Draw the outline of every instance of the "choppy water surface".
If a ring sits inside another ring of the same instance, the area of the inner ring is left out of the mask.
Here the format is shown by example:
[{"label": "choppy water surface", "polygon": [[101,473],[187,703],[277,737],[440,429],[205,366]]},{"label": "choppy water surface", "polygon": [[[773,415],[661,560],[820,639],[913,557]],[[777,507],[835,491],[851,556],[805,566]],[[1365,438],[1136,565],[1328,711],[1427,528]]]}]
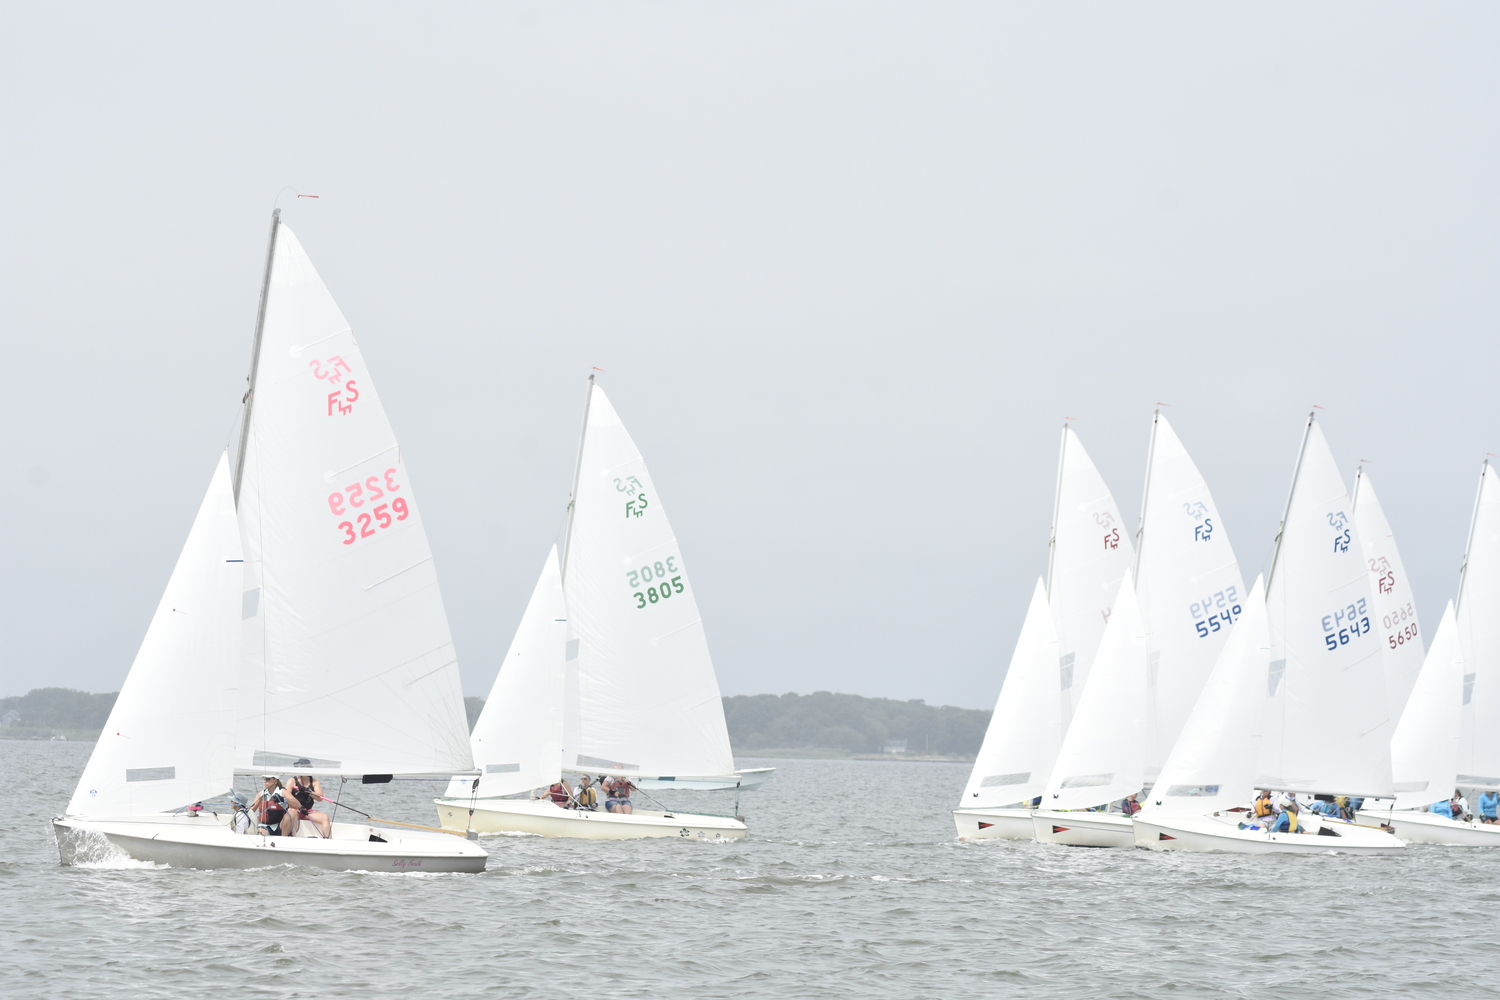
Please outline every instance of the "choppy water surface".
[{"label": "choppy water surface", "polygon": [[[618,842],[485,838],[491,864],[484,875],[358,874],[290,868],[225,872],[132,868],[61,868],[46,820],[65,806],[91,745],[0,742],[0,761],[8,775],[0,808],[0,994],[9,997],[662,997],[1048,997],[1496,995],[1499,857],[1485,851],[1415,847],[1399,858],[1193,856],[956,841],[947,811],[959,796],[968,765],[885,762],[764,761],[780,768],[774,781],[743,799],[752,837],[742,843]],[[352,790],[349,800],[378,815],[430,824],[435,786],[416,782]],[[733,796],[677,793],[666,802],[727,813]]]}]

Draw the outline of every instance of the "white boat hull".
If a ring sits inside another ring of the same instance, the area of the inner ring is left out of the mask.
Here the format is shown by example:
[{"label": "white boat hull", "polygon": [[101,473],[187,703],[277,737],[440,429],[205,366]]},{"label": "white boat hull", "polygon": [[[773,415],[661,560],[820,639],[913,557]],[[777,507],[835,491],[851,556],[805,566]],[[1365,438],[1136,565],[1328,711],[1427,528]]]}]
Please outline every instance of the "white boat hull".
[{"label": "white boat hull", "polygon": [[404,872],[483,872],[489,855],[477,844],[445,833],[395,830],[361,824],[333,823],[333,838],[236,834],[227,826],[227,817],[155,816],[135,818],[104,819],[54,818],[53,825],[62,864],[102,864],[123,857],[154,864],[201,869],[248,869],[290,864],[343,871]]},{"label": "white boat hull", "polygon": [[469,815],[470,801],[460,799],[435,799],[440,825],[445,829],[457,831],[473,830],[479,833],[522,833],[550,837],[593,839],[626,839],[665,838],[685,840],[724,840],[745,838],[748,831],[744,821],[731,817],[687,813],[637,810],[629,814],[559,808],[549,800],[505,799],[478,800],[471,819]]},{"label": "white boat hull", "polygon": [[1239,829],[1239,823],[1246,814],[1235,813],[1215,816],[1136,816],[1133,821],[1136,845],[1150,850],[1260,854],[1277,853],[1383,855],[1401,854],[1405,845],[1389,832],[1377,828],[1324,818],[1309,819],[1304,833],[1271,833],[1263,829]]},{"label": "white boat hull", "polygon": [[1031,814],[1033,833],[1037,841],[1072,846],[1107,848],[1133,848],[1136,842],[1131,819],[1121,813],[1051,810],[1037,810]]},{"label": "white boat hull", "polygon": [[1500,824],[1456,821],[1448,817],[1427,812],[1398,810],[1357,814],[1361,823],[1382,823],[1391,826],[1396,837],[1404,842],[1459,846],[1500,847]]},{"label": "white boat hull", "polygon": [[994,808],[955,809],[952,814],[957,828],[959,839],[970,840],[981,839],[1033,840],[1034,836],[1032,821],[1032,811],[1028,808]]}]

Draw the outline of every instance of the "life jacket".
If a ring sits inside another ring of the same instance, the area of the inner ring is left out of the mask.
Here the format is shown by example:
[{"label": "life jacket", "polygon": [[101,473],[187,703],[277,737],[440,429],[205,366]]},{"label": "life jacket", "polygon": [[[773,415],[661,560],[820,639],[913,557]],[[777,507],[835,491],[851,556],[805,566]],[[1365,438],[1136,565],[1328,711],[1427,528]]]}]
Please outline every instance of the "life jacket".
[{"label": "life jacket", "polygon": [[595,789],[591,786],[582,788],[577,791],[576,800],[578,808],[587,809],[595,808],[597,804],[597,795]]},{"label": "life jacket", "polygon": [[565,805],[569,798],[568,793],[561,783],[557,783],[549,787],[549,795],[553,803],[559,805]]},{"label": "life jacket", "polygon": [[1273,800],[1268,797],[1257,797],[1254,803],[1254,815],[1257,817],[1265,817],[1274,814]]}]

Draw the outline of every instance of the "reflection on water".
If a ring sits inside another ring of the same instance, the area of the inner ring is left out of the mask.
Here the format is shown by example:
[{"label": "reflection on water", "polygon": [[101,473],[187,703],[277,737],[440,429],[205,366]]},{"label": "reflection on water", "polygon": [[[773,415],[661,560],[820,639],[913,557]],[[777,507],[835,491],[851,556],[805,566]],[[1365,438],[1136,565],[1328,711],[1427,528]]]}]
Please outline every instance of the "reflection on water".
[{"label": "reflection on water", "polygon": [[[124,864],[63,868],[47,820],[64,807],[90,749],[88,744],[0,742],[0,761],[9,777],[0,803],[1,995],[20,997],[404,997],[808,997],[1363,996],[1494,996],[1494,934],[1500,852],[1418,846],[1395,858],[1161,855],[1138,851],[1093,851],[1015,843],[958,844],[947,811],[959,797],[968,765],[873,761],[756,761],[781,768],[769,785],[742,798],[751,838],[732,843],[564,841],[527,837],[485,837],[491,867],[482,875],[340,873],[296,868],[202,872]],[[345,787],[349,804],[392,819],[432,824],[439,782]],[[666,806],[729,813],[734,793],[657,793]]]}]

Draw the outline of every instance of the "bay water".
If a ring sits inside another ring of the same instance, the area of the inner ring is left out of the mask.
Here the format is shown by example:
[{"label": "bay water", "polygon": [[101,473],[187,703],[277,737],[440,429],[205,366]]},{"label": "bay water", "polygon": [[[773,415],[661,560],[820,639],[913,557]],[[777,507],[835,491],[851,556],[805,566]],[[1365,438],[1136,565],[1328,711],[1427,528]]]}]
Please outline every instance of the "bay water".
[{"label": "bay water", "polygon": [[[1500,995],[1500,852],[1414,845],[1399,857],[1177,855],[957,840],[948,811],[958,799],[970,765],[895,761],[740,760],[740,766],[777,766],[773,780],[740,800],[751,834],[742,843],[608,842],[486,836],[490,867],[479,875],[339,873],[289,867],[249,871],[196,871],[120,863],[105,867],[61,867],[48,820],[64,810],[92,744],[0,740],[0,997],[74,998],[819,997],[1476,997]],[[440,783],[412,781],[346,788],[346,801],[378,816],[431,824]],[[734,793],[656,794],[668,807],[730,813]]]}]

